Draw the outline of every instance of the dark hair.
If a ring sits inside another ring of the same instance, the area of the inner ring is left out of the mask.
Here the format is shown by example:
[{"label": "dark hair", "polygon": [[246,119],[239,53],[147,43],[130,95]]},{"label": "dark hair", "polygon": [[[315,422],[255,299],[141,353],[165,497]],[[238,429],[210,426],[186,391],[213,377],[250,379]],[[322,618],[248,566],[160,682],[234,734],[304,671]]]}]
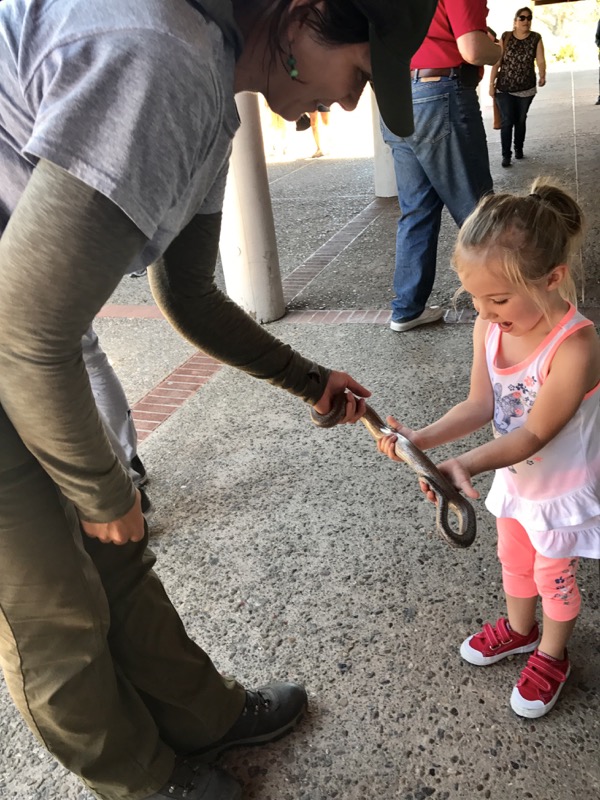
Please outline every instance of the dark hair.
[{"label": "dark hair", "polygon": [[[537,178],[531,187],[530,194],[524,197],[508,194],[497,194],[485,196],[465,222],[460,230],[453,258],[454,267],[458,272],[461,251],[476,249],[484,252],[492,250],[499,254],[505,276],[511,283],[524,289],[543,307],[543,299],[536,289],[547,275],[557,266],[569,263],[571,256],[583,233],[584,219],[582,210],[572,196],[547,178]],[[561,289],[562,296],[576,304],[576,292],[573,280],[570,274]]]},{"label": "dark hair", "polygon": [[524,12],[529,12],[533,17],[533,11],[528,7],[522,7],[516,11],[514,18],[516,20],[518,16],[522,14]]},{"label": "dark hair", "polygon": [[360,9],[361,0],[310,0],[292,10],[289,9],[291,0],[276,0],[266,4],[260,16],[268,28],[268,48],[272,59],[284,59],[289,54],[285,46],[284,33],[290,23],[294,21],[301,21],[313,31],[317,40],[326,45],[354,44],[368,42],[369,38],[369,23],[367,17]]}]

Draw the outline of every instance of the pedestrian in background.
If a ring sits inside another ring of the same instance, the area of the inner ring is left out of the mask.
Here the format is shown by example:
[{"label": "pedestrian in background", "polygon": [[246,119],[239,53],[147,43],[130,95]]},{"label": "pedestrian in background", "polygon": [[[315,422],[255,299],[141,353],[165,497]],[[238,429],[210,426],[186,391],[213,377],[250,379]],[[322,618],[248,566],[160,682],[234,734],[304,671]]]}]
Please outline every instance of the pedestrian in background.
[{"label": "pedestrian in background", "polygon": [[318,158],[322,157],[326,154],[327,150],[323,143],[321,126],[329,127],[331,107],[318,103],[315,111],[303,114],[296,122],[296,132],[304,132],[310,127],[316,147],[316,149],[311,158]]},{"label": "pedestrian in background", "polygon": [[327,153],[327,147],[323,144],[324,140],[322,133],[322,126],[329,127],[331,107],[318,103],[316,111],[310,112],[310,124],[316,149],[311,158],[319,158],[323,156]]},{"label": "pedestrian in background", "polygon": [[[514,158],[521,160],[524,156],[524,144],[526,133],[526,120],[529,109],[537,90],[537,85],[543,87],[546,82],[546,67],[543,43],[541,35],[531,30],[532,12],[527,6],[516,11],[512,31],[504,31],[500,41],[502,52],[500,60],[492,69],[490,76],[490,95],[496,99],[501,113],[501,127],[502,167],[511,167],[513,137],[514,133]],[[539,78],[536,81],[536,65]]]},{"label": "pedestrian in background", "polygon": [[443,206],[447,207],[457,225],[461,225],[483,195],[492,191],[486,136],[476,89],[482,75],[482,65],[495,63],[501,54],[499,46],[487,32],[487,6],[485,0],[440,0],[426,38],[411,60],[412,94],[415,132],[407,137],[396,136],[382,120],[382,136],[392,150],[401,216],[397,228],[391,330],[401,332],[439,320],[444,313],[441,307],[426,307],[435,280],[438,242]]}]

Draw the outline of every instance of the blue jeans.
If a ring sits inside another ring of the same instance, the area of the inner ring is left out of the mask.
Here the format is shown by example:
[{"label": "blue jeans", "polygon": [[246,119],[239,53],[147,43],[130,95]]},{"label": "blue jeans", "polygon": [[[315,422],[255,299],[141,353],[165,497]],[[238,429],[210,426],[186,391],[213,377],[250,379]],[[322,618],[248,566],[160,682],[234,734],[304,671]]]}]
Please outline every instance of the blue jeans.
[{"label": "blue jeans", "polygon": [[436,270],[437,248],[442,210],[445,205],[459,227],[483,195],[491,192],[493,187],[490,172],[486,137],[476,90],[462,86],[458,79],[442,77],[439,81],[412,81],[415,131],[411,136],[402,138],[395,135],[381,122],[383,138],[392,149],[401,214],[397,229],[394,286],[395,297],[392,303],[392,320],[404,322],[414,319],[422,313],[433,288]]},{"label": "blue jeans", "polygon": [[511,147],[514,128],[514,147],[517,152],[523,149],[526,132],[526,120],[528,111],[534,97],[520,97],[504,92],[497,92],[495,96],[500,110],[501,118],[501,146],[503,158],[511,158],[512,154]]}]

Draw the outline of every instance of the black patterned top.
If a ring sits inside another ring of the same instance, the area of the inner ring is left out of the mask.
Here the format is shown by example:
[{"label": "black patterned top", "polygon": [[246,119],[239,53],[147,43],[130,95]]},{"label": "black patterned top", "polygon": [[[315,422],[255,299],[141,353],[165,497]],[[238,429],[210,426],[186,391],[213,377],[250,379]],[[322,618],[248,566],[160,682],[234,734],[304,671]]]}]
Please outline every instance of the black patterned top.
[{"label": "black patterned top", "polygon": [[501,92],[515,93],[534,89],[537,83],[534,63],[538,44],[542,38],[540,34],[532,31],[525,39],[519,39],[510,32],[505,32],[502,36],[504,48],[502,59],[496,82],[496,89]]}]

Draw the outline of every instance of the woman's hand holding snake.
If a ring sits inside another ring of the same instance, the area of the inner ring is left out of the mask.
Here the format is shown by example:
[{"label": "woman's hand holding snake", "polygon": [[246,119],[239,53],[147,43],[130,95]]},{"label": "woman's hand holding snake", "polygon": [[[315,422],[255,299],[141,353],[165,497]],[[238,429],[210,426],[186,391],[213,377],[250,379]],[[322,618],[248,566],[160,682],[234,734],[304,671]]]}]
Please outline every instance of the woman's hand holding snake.
[{"label": "woman's hand holding snake", "polygon": [[364,415],[366,407],[364,398],[371,396],[371,392],[357,382],[348,374],[344,372],[332,371],[323,394],[319,400],[313,407],[318,414],[325,415],[331,411],[336,397],[345,393],[345,410],[344,415],[336,424],[355,423]]}]

